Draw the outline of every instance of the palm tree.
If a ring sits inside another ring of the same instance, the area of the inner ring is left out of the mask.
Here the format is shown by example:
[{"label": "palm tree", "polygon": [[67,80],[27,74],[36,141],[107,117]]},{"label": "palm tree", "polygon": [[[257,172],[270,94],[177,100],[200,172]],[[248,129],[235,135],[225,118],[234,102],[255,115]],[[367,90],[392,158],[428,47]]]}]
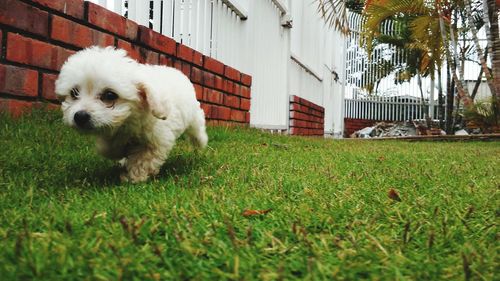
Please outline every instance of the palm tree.
[{"label": "palm tree", "polygon": [[329,23],[330,27],[334,27],[336,30],[340,31],[344,34],[348,34],[349,32],[348,13],[347,8],[348,0],[316,0],[318,7],[318,11],[323,18]]},{"label": "palm tree", "polygon": [[[318,4],[318,10],[323,17],[332,26],[346,34],[349,32],[346,8],[349,4],[365,2],[364,14],[368,17],[365,23],[364,43],[369,51],[372,47],[375,41],[383,39],[378,28],[383,21],[390,18],[409,17],[411,21],[412,41],[405,43],[405,48],[422,53],[418,60],[419,65],[415,67],[416,75],[425,75],[430,74],[432,79],[435,70],[440,70],[445,59],[448,67],[453,67],[450,72],[459,97],[467,107],[473,103],[464,82],[464,68],[458,55],[457,46],[457,25],[451,23],[458,18],[452,16],[452,11],[457,9],[464,10],[469,20],[469,25],[475,44],[477,52],[481,61],[482,71],[490,78],[489,83],[492,94],[496,100],[493,104],[496,116],[500,110],[500,38],[498,20],[498,14],[500,7],[500,0],[472,0],[475,4],[483,2],[483,16],[488,36],[488,45],[492,63],[492,71],[486,65],[486,57],[479,45],[477,38],[476,22],[472,20],[477,18],[472,16],[471,0],[364,0],[316,0]],[[460,77],[456,74],[458,69]],[[440,36],[441,40],[435,40]]]},{"label": "palm tree", "polygon": [[[419,61],[420,65],[416,66],[421,73],[429,74],[433,77],[435,70],[441,69],[445,57],[448,65],[452,65],[452,59],[459,62],[456,47],[450,48],[447,46],[457,46],[453,28],[448,24],[449,14],[450,9],[443,9],[449,7],[448,3],[444,3],[438,0],[436,5],[430,5],[429,1],[421,0],[371,0],[365,8],[364,13],[367,18],[364,27],[365,42],[368,49],[370,49],[372,43],[380,38],[379,26],[384,20],[404,17],[408,17],[410,21],[411,40],[407,41],[405,45],[405,49],[410,50],[417,50],[423,55]],[[467,106],[471,101],[467,90],[464,83],[463,67],[459,66],[460,77],[453,71],[453,78],[457,87],[459,95]],[[436,40],[436,37],[441,37],[441,40]]]}]

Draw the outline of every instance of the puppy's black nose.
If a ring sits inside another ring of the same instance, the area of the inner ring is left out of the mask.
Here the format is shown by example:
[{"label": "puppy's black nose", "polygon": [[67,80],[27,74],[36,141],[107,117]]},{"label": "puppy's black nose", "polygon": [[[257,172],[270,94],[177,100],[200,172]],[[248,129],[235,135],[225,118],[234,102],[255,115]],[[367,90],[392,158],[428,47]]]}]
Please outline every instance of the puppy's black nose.
[{"label": "puppy's black nose", "polygon": [[83,127],[88,127],[90,119],[91,116],[85,111],[82,110],[75,113],[74,118],[75,123],[80,127],[85,128]]}]

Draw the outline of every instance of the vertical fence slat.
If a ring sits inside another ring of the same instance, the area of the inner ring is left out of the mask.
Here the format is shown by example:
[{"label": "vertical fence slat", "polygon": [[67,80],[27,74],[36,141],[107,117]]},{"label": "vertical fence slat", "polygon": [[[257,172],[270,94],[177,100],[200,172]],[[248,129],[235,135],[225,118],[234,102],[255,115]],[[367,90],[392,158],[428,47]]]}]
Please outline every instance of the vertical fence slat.
[{"label": "vertical fence slat", "polygon": [[153,26],[153,30],[160,32],[161,30],[161,0],[153,0],[153,18],[152,22]]},{"label": "vertical fence slat", "polygon": [[121,14],[119,15],[124,15],[123,10],[123,4],[124,6],[123,0],[114,0],[113,3],[113,11],[116,13]]}]

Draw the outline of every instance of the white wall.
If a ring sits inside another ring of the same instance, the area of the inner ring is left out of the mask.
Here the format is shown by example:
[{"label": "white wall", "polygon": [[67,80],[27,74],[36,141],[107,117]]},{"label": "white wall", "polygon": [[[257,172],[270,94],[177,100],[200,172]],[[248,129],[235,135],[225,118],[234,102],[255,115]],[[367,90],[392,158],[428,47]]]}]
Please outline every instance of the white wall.
[{"label": "white wall", "polygon": [[251,108],[251,126],[274,129],[286,129],[288,117],[287,74],[287,66],[289,51],[290,30],[281,26],[281,12],[271,0],[261,0],[257,1],[251,1],[248,7],[248,19],[242,21],[218,0],[214,12],[215,49],[212,56],[225,63],[234,67],[243,72],[253,76]]},{"label": "white wall", "polygon": [[[325,25],[324,20],[318,15],[315,4],[308,1],[292,1],[291,10],[294,26],[291,30],[291,54],[294,58],[290,60],[290,94],[299,96],[325,107],[325,132],[329,134],[335,133],[342,136],[343,128],[343,117],[342,113],[344,70],[344,49],[345,41],[342,35]],[[334,71],[338,77],[338,81],[334,80],[335,76]]]}]

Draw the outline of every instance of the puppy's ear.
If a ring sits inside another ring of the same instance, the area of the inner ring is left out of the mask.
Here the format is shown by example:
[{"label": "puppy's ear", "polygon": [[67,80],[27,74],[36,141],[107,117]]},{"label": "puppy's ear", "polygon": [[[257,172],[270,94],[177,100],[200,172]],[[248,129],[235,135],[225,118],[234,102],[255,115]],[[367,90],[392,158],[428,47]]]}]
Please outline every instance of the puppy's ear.
[{"label": "puppy's ear", "polygon": [[137,83],[138,94],[145,109],[150,111],[153,116],[159,119],[166,120],[170,112],[168,104],[157,99],[157,95],[155,95],[149,87],[142,83]]}]

